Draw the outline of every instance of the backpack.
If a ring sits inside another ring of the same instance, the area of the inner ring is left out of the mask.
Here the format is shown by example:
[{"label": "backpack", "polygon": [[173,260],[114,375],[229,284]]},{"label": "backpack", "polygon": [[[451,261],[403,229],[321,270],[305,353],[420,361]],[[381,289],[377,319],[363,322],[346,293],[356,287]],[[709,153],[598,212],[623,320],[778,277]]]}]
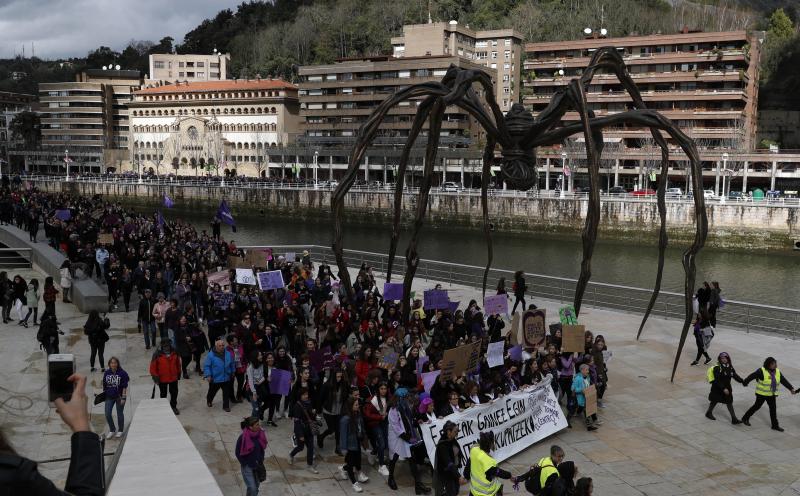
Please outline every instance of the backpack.
[{"label": "backpack", "polygon": [[535,465],[530,471],[528,477],[525,482],[525,489],[530,493],[535,496],[542,494],[542,490],[540,481],[541,475],[541,467]]}]

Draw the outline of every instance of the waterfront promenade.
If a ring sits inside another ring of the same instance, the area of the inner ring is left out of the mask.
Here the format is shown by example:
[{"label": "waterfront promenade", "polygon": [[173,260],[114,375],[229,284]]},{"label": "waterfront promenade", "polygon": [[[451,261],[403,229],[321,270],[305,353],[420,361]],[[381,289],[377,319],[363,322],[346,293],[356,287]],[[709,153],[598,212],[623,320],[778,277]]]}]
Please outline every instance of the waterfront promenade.
[{"label": "waterfront promenade", "polygon": [[[800,398],[783,393],[778,400],[778,414],[786,433],[770,431],[766,407],[751,419],[752,427],[730,425],[725,409],[717,408],[717,422],[702,416],[707,406],[706,367],[689,367],[695,348],[690,337],[674,383],[668,381],[680,329],[679,321],[655,318],[647,325],[642,342],[634,341],[640,316],[587,307],[580,318],[594,334],[603,334],[614,357],[609,363],[609,387],[600,416],[604,423],[597,432],[588,432],[576,421],[576,429],[563,431],[500,464],[506,469],[518,474],[544,454],[551,443],[558,443],[578,466],[580,475],[593,477],[596,495],[773,495],[784,496],[800,494],[797,460],[800,455]],[[56,414],[45,403],[44,355],[35,343],[35,330],[8,324],[0,335],[0,350],[2,395],[0,421],[20,453],[40,462],[69,456],[69,434]],[[218,401],[212,410],[206,407],[204,399],[206,384],[193,373],[189,380],[180,380],[179,419],[225,495],[243,495],[243,484],[233,452],[241,418],[251,411],[248,404],[232,405],[232,413],[223,412]],[[350,484],[332,478],[342,459],[334,454],[331,440],[323,451],[318,476],[305,470],[302,463],[288,466],[291,424],[283,418],[276,428],[267,428],[269,482],[261,486],[263,495],[317,495],[352,494]],[[800,383],[800,369],[795,362],[800,343],[780,337],[730,330],[721,325],[710,350],[713,357],[721,351],[729,352],[740,375],[750,374],[769,355],[776,357],[781,369],[796,386]],[[150,354],[144,350],[142,335],[136,331],[135,312],[110,314],[112,327],[105,357],[117,356],[131,377],[130,407],[134,409],[141,399],[149,398],[152,386],[147,370]],[[57,313],[66,335],[62,337],[62,352],[76,353],[80,371],[89,375],[89,347],[81,328],[86,318],[72,306],[57,303]],[[388,494],[385,479],[372,468],[365,469],[371,481],[363,485],[366,494]],[[753,385],[746,389],[734,384],[734,404],[740,416],[753,401]],[[68,462],[42,463],[41,471],[62,485]],[[413,486],[406,466],[398,471],[399,495],[412,495]],[[454,300],[466,301],[479,295],[475,290],[453,285]],[[106,429],[101,407],[93,407],[92,425],[98,433]],[[155,491],[159,477],[181,477],[160,472],[158,462],[153,460],[153,487],[141,489]],[[535,299],[552,316],[557,314],[558,303]],[[98,393],[101,374],[91,374],[89,383]],[[417,279],[415,290],[430,288],[435,282]],[[119,441],[109,440],[105,453],[113,453]],[[34,275],[31,271],[19,271],[26,279]],[[514,490],[506,483],[506,494]],[[132,418],[129,408],[126,423]]]}]

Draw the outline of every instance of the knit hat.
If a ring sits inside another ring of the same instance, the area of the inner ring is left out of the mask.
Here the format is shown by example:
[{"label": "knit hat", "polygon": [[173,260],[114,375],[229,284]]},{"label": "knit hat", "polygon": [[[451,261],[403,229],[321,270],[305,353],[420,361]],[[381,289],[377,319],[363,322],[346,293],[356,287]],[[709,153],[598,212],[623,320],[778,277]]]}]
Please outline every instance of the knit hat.
[{"label": "knit hat", "polygon": [[399,397],[400,398],[404,398],[409,395],[408,394],[408,389],[407,389],[403,387],[396,389],[395,396]]},{"label": "knit hat", "polygon": [[419,413],[423,414],[427,412],[428,406],[429,405],[433,403],[433,400],[429,397],[422,400],[419,405],[418,408]]}]

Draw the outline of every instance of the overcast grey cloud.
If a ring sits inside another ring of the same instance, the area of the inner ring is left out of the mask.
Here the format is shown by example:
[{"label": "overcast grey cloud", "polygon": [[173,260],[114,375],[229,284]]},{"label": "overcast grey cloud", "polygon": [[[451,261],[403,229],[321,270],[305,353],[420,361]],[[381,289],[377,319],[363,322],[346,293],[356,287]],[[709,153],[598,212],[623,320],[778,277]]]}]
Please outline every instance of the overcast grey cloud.
[{"label": "overcast grey cloud", "polygon": [[50,59],[63,57],[84,56],[91,50],[102,45],[109,46],[116,50],[122,50],[131,39],[157,41],[166,36],[171,36],[179,43],[185,34],[207,18],[215,16],[218,11],[227,8],[234,9],[243,0],[0,0],[0,58],[9,58],[22,51],[23,43],[28,56],[33,42],[37,57]]}]

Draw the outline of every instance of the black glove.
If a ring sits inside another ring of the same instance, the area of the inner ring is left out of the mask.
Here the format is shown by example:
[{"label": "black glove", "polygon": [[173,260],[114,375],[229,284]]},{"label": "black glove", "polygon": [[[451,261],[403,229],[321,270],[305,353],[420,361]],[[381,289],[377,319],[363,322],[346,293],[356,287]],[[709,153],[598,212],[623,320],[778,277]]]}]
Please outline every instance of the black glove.
[{"label": "black glove", "polygon": [[411,437],[410,436],[409,434],[404,432],[402,435],[401,433],[399,437],[406,442],[410,442]]}]

